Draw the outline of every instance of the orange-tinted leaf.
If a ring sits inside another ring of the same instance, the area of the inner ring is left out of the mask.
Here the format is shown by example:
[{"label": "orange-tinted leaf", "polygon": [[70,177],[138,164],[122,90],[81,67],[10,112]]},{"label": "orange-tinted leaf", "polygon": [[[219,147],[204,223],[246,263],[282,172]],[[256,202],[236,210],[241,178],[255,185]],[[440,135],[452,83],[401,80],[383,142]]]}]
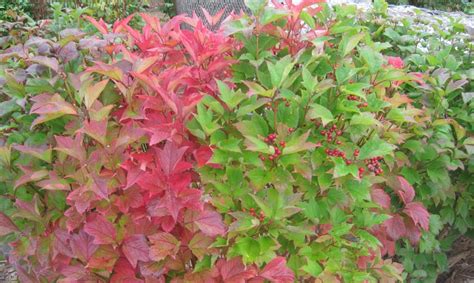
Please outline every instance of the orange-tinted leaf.
[{"label": "orange-tinted leaf", "polygon": [[84,103],[88,109],[91,108],[92,104],[97,100],[109,81],[109,79],[106,79],[91,85],[86,88],[84,99]]},{"label": "orange-tinted leaf", "polygon": [[7,216],[2,212],[0,212],[0,236],[3,236],[13,232],[17,232],[19,231],[16,225],[12,222],[8,216]]},{"label": "orange-tinted leaf", "polygon": [[152,260],[159,261],[169,256],[174,257],[178,251],[180,246],[180,241],[177,240],[172,234],[163,232],[159,233],[153,235],[149,237],[151,244],[150,251],[150,255],[149,255]]},{"label": "orange-tinted leaf", "polygon": [[67,102],[58,94],[51,95],[47,94],[42,94],[31,98],[34,102],[31,108],[30,113],[38,114],[39,116],[33,121],[32,126],[33,127],[38,124],[46,122],[60,117],[66,115],[77,115],[77,111],[72,105]]}]

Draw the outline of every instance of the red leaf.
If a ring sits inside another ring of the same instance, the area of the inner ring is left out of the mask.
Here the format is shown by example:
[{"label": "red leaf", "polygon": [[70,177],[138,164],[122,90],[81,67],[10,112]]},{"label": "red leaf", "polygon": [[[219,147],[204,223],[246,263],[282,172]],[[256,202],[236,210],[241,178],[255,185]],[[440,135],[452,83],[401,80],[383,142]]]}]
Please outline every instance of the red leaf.
[{"label": "red leaf", "polygon": [[74,257],[74,255],[71,249],[69,242],[71,238],[71,235],[66,231],[61,229],[57,229],[54,233],[53,249],[54,253],[54,257],[56,257],[56,255],[60,253],[69,257]]},{"label": "red leaf", "polygon": [[395,180],[390,182],[390,185],[399,196],[402,201],[406,204],[412,202],[415,196],[415,192],[413,188],[404,177],[398,176]]},{"label": "red leaf", "polygon": [[195,220],[195,222],[204,234],[211,236],[223,235],[227,232],[224,225],[220,214],[214,211],[209,210],[205,210],[201,212]]},{"label": "red leaf", "polygon": [[7,216],[2,212],[0,212],[0,236],[3,236],[13,232],[19,232],[19,230],[14,223],[10,220],[8,216]]},{"label": "red leaf", "polygon": [[264,278],[272,282],[280,283],[287,282],[294,282],[294,275],[293,271],[286,266],[286,259],[283,257],[276,257],[266,265],[259,275]]},{"label": "red leaf", "polygon": [[391,200],[390,197],[383,189],[379,188],[374,188],[376,189],[372,189],[371,193],[371,197],[374,202],[379,205],[383,208],[385,209],[389,209],[391,204]]},{"label": "red leaf", "polygon": [[407,231],[406,236],[409,240],[412,245],[417,245],[421,237],[421,233],[419,227],[409,218],[405,218],[405,226]]},{"label": "red leaf", "polygon": [[106,23],[101,19],[98,21],[91,17],[86,15],[83,16],[92,24],[103,34],[108,34],[108,28]]},{"label": "red leaf", "polygon": [[138,279],[135,274],[135,269],[130,264],[127,260],[122,257],[117,262],[114,267],[114,273],[112,277],[110,278],[110,282],[117,283],[141,283],[145,282],[141,279]]},{"label": "red leaf", "polygon": [[406,229],[403,220],[398,214],[393,214],[392,217],[384,222],[383,225],[386,229],[386,231],[388,235],[391,239],[396,241],[397,240],[406,235]]},{"label": "red leaf", "polygon": [[98,248],[97,244],[93,244],[94,238],[86,233],[82,230],[77,234],[72,235],[70,242],[71,248],[73,252],[77,257],[79,259],[84,262],[88,262],[89,260]]},{"label": "red leaf", "polygon": [[173,172],[177,165],[181,160],[183,156],[187,149],[187,147],[183,147],[179,148],[173,143],[171,142],[167,142],[163,149],[158,151],[159,162],[163,171],[166,175],[170,175]]},{"label": "red leaf", "polygon": [[221,282],[232,283],[243,283],[247,280],[251,278],[255,277],[257,271],[251,268],[247,268],[242,262],[241,257],[236,257],[228,261],[223,260],[225,259],[221,259],[215,264],[223,281]]},{"label": "red leaf", "polygon": [[206,146],[202,146],[200,147],[193,152],[194,156],[198,164],[198,167],[201,167],[205,165],[211,158],[213,154],[213,153],[210,147]]},{"label": "red leaf", "polygon": [[421,203],[417,202],[414,202],[406,204],[405,209],[402,211],[406,214],[412,219],[415,225],[418,225],[427,232],[429,229],[429,218],[430,216],[428,212],[425,207]]},{"label": "red leaf", "polygon": [[169,256],[174,257],[178,251],[180,246],[180,241],[177,240],[172,234],[163,232],[159,233],[153,235],[148,238],[152,244],[150,248],[150,257],[152,260],[159,261]]},{"label": "red leaf", "polygon": [[105,271],[112,272],[113,268],[114,268],[115,264],[120,257],[118,250],[111,245],[101,245],[96,251],[90,259],[88,263],[87,267],[94,269],[97,269]]},{"label": "red leaf", "polygon": [[94,243],[99,245],[104,244],[111,244],[115,243],[116,231],[114,225],[106,219],[100,214],[96,214],[88,217],[87,222],[84,226],[84,231],[90,235],[94,237]]},{"label": "red leaf", "polygon": [[85,149],[82,144],[82,140],[83,140],[82,134],[78,134],[72,139],[71,137],[63,136],[55,136],[55,138],[57,145],[55,148],[55,150],[62,152],[68,155],[77,159],[82,162],[86,159],[86,153]]},{"label": "red leaf", "polygon": [[122,250],[124,254],[130,263],[134,268],[137,266],[137,262],[140,260],[145,262],[149,260],[149,248],[145,236],[137,234],[131,236],[124,240]]}]

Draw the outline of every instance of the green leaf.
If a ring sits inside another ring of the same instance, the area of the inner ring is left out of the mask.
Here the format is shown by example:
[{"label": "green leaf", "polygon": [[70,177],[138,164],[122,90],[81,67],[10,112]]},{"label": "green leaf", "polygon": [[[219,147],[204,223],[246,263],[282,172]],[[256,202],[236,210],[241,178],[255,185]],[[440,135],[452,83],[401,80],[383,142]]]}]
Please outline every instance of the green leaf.
[{"label": "green leaf", "polygon": [[245,136],[246,140],[245,139],[245,144],[247,148],[248,149],[246,150],[259,152],[267,154],[274,154],[274,148],[268,145],[268,144],[261,140],[255,137],[251,136]]},{"label": "green leaf", "polygon": [[197,112],[195,115],[195,117],[198,122],[204,131],[208,136],[220,128],[220,127],[214,120],[213,122],[213,117],[212,110],[210,109],[206,110],[204,104],[200,103],[197,106]]},{"label": "green leaf", "polygon": [[314,277],[315,277],[319,276],[322,272],[323,270],[322,268],[316,261],[308,260],[307,264],[301,268],[302,270],[306,272],[310,275]]},{"label": "green leaf", "polygon": [[261,10],[265,7],[268,1],[269,0],[244,0],[245,5],[251,10],[254,15],[256,15],[260,14]]},{"label": "green leaf", "polygon": [[281,59],[277,62],[275,64],[268,62],[267,61],[268,69],[268,70],[270,74],[272,85],[275,88],[280,88],[282,84],[287,78],[293,67],[295,63],[293,62],[292,61],[292,57],[288,55]]},{"label": "green leaf", "polygon": [[264,25],[271,23],[280,19],[288,15],[288,12],[268,6],[264,8],[263,13],[261,16],[260,21],[261,24]]},{"label": "green leaf", "polygon": [[375,136],[364,144],[360,151],[359,158],[360,159],[369,159],[378,156],[383,156],[391,153],[395,150],[395,146],[386,142],[386,141],[382,140],[377,136]]},{"label": "green leaf", "polygon": [[374,113],[365,112],[358,114],[352,116],[350,125],[359,125],[370,126],[374,125],[381,126],[383,125],[376,119],[375,120],[375,115]]},{"label": "green leaf", "polygon": [[321,105],[314,103],[315,104],[311,104],[310,109],[307,114],[309,119],[321,118],[322,122],[324,126],[330,122],[334,120],[334,118],[330,110],[329,110],[325,107]]},{"label": "green leaf", "polygon": [[355,164],[347,165],[346,165],[345,161],[341,158],[338,157],[333,159],[335,164],[334,173],[334,178],[337,178],[345,176],[350,174],[354,176],[356,178],[358,178],[358,168]]},{"label": "green leaf", "polygon": [[314,18],[308,13],[306,11],[302,11],[300,14],[300,17],[304,22],[309,25],[311,29],[315,29],[316,25]]},{"label": "green leaf", "polygon": [[341,56],[344,57],[352,51],[365,36],[365,32],[359,32],[361,33],[349,34],[344,36],[339,47],[339,51],[341,52]]},{"label": "green leaf", "polygon": [[317,146],[316,144],[307,141],[310,131],[309,129],[307,132],[299,136],[296,136],[292,137],[290,141],[288,141],[286,147],[282,150],[282,155],[287,155],[302,151],[311,149]]},{"label": "green leaf", "polygon": [[242,256],[244,263],[250,263],[255,261],[256,259],[260,254],[260,246],[258,241],[250,237],[245,237],[247,238],[242,238],[237,240],[235,246],[236,249],[241,256]]},{"label": "green leaf", "polygon": [[228,106],[230,110],[234,109],[240,102],[246,98],[245,94],[239,91],[238,92],[234,92],[223,82],[219,80],[216,80],[219,90],[220,94],[220,99]]},{"label": "green leaf", "polygon": [[365,47],[361,48],[360,47],[359,52],[366,63],[367,63],[369,71],[371,74],[375,74],[378,70],[379,71],[382,66],[384,62],[383,56],[378,52],[367,46]]},{"label": "green leaf", "polygon": [[342,86],[342,91],[348,94],[351,94],[359,97],[365,100],[366,100],[366,95],[364,91],[364,90],[372,86],[370,84],[362,83],[352,83],[354,84],[350,84]]}]

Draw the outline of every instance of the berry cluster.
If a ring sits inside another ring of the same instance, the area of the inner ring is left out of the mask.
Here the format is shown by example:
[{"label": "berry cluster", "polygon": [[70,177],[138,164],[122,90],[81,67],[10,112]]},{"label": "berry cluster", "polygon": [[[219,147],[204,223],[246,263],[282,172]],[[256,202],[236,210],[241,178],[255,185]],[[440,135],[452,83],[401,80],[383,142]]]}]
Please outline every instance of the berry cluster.
[{"label": "berry cluster", "polygon": [[345,152],[343,152],[337,149],[332,150],[330,149],[326,149],[325,151],[327,155],[334,157],[341,157],[346,160],[346,156]]},{"label": "berry cluster", "polygon": [[353,101],[358,101],[359,99],[357,96],[353,95],[349,95],[347,98],[348,100]]},{"label": "berry cluster", "polygon": [[[263,222],[265,220],[265,216],[263,210],[262,212],[261,210],[259,214],[256,213],[254,208],[250,208],[249,210],[249,214],[254,217],[259,219],[260,222]],[[244,212],[246,212],[246,209],[244,208],[241,210]]]},{"label": "berry cluster", "polygon": [[376,176],[377,176],[383,173],[383,169],[381,167],[380,161],[384,160],[382,159],[384,158],[380,156],[365,160],[365,164],[366,164],[369,171],[374,172]]},{"label": "berry cluster", "polygon": [[329,143],[334,142],[339,145],[343,143],[336,138],[344,133],[340,130],[338,130],[337,125],[334,124],[334,125],[327,130],[322,130],[320,133],[321,135],[326,136],[326,141]]},{"label": "berry cluster", "polygon": [[[272,161],[279,157],[282,153],[283,148],[287,145],[286,144],[283,140],[279,144],[281,148],[280,148],[276,145],[274,145],[275,154],[269,156],[268,159]],[[264,140],[265,143],[270,144],[274,144],[277,137],[275,133],[271,134],[269,134]],[[259,158],[263,161],[267,160],[266,159],[264,155],[260,153]],[[289,130],[292,129],[291,127]]]}]

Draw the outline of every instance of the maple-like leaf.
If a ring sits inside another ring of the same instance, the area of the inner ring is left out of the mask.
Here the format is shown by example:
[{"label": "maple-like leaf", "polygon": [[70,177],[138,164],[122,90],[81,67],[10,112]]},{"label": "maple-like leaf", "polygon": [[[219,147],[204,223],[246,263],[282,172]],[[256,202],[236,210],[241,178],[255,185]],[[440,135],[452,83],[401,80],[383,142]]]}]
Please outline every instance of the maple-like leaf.
[{"label": "maple-like leaf", "polygon": [[178,251],[181,243],[171,233],[161,232],[148,237],[151,243],[150,252],[149,250],[149,255],[152,260],[159,261],[169,256],[174,257]]},{"label": "maple-like leaf", "polygon": [[67,231],[60,229],[56,229],[56,231],[54,231],[53,252],[53,257],[55,257],[59,254],[61,254],[65,255],[69,257],[74,257],[74,255],[71,249],[69,242],[72,237],[71,236]]},{"label": "maple-like leaf", "polygon": [[230,283],[242,283],[256,276],[257,273],[256,270],[250,267],[246,267],[243,263],[241,257],[235,257],[232,259],[227,261],[221,258],[215,265],[223,282]]},{"label": "maple-like leaf", "polygon": [[122,256],[116,263],[114,267],[114,271],[112,277],[110,278],[110,282],[119,283],[144,283],[145,281],[136,277],[135,271],[135,267],[131,266],[129,262],[125,259]]},{"label": "maple-like leaf", "polygon": [[0,236],[3,236],[13,232],[18,232],[19,230],[16,225],[12,222],[8,216],[7,216],[2,212],[0,212]]},{"label": "maple-like leaf", "polygon": [[163,149],[158,151],[159,162],[161,166],[161,168],[166,175],[169,175],[174,172],[175,169],[178,164],[182,159],[183,156],[187,149],[187,147],[183,147],[179,148],[173,143],[171,142],[167,142]]},{"label": "maple-like leaf", "polygon": [[75,256],[79,259],[84,262],[88,262],[89,260],[98,248],[98,245],[97,245],[93,243],[94,239],[94,238],[82,230],[80,230],[78,234],[73,234],[71,237],[70,242],[71,248]]},{"label": "maple-like leaf", "polygon": [[125,256],[133,267],[136,267],[139,260],[145,262],[149,260],[149,248],[145,236],[139,234],[135,234],[125,239],[122,246],[122,250]]},{"label": "maple-like leaf", "polygon": [[109,272],[112,272],[115,265],[117,261],[120,257],[120,253],[118,249],[116,249],[111,245],[101,245],[95,252],[89,260],[87,266],[92,269],[97,269]]},{"label": "maple-like leaf", "polygon": [[225,235],[226,231],[221,215],[215,211],[210,210],[206,209],[198,214],[194,221],[203,233],[209,236]]},{"label": "maple-like leaf", "polygon": [[430,216],[424,205],[418,202],[413,202],[406,204],[406,205],[403,211],[406,214],[412,219],[415,225],[418,225],[427,232],[429,229],[429,220]]},{"label": "maple-like leaf", "polygon": [[406,230],[403,219],[398,214],[394,214],[391,218],[387,219],[383,224],[386,230],[387,234],[391,239],[396,241],[397,240],[406,235]]},{"label": "maple-like leaf", "polygon": [[39,124],[58,118],[65,115],[77,115],[77,112],[74,106],[67,102],[58,94],[51,95],[47,94],[40,94],[30,99],[34,102],[31,108],[30,113],[40,115],[32,122],[32,127]]},{"label": "maple-like leaf", "polygon": [[193,236],[193,237],[189,243],[188,242],[188,247],[190,248],[192,252],[198,259],[202,259],[204,255],[208,254],[209,250],[209,246],[214,242],[214,239],[205,235],[202,233],[198,233]]},{"label": "maple-like leaf", "polygon": [[283,257],[276,257],[267,264],[264,268],[258,275],[272,282],[281,283],[287,282],[289,283],[294,281],[294,274],[292,270],[286,266],[286,259]]},{"label": "maple-like leaf", "polygon": [[114,225],[106,219],[106,218],[99,214],[95,214],[88,217],[86,224],[84,226],[84,231],[90,235],[94,237],[94,244],[102,245],[103,244],[111,244],[115,243],[116,235],[116,231]]},{"label": "maple-like leaf", "polygon": [[415,192],[413,188],[404,177],[399,176],[392,180],[389,180],[389,184],[393,189],[399,196],[403,203],[407,204],[413,201],[413,200],[415,196]]}]

